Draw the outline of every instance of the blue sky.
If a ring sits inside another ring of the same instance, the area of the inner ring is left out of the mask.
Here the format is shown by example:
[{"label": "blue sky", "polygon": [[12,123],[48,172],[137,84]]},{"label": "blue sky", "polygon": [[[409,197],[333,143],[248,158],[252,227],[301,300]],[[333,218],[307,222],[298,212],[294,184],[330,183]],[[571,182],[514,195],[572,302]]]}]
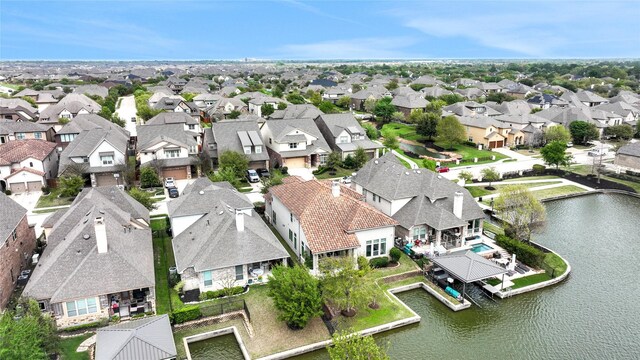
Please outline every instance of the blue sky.
[{"label": "blue sky", "polygon": [[428,0],[422,1],[305,1],[291,0],[269,1],[130,1],[126,0],[96,1],[51,1],[1,0],[0,5],[0,60],[32,59],[53,60],[101,60],[105,59],[150,60],[240,59],[245,57],[263,59],[381,59],[438,58],[640,58],[640,0],[612,1],[586,0],[579,1],[519,0],[487,1]]}]

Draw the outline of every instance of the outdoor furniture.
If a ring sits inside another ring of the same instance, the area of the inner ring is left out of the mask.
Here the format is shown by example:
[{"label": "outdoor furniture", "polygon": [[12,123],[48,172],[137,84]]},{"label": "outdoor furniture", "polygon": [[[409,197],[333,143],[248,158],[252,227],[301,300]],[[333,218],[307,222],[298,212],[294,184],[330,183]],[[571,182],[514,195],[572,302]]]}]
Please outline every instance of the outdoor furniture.
[{"label": "outdoor furniture", "polygon": [[255,277],[262,276],[264,274],[264,270],[260,268],[256,268],[258,269],[254,269],[251,271],[251,275]]}]

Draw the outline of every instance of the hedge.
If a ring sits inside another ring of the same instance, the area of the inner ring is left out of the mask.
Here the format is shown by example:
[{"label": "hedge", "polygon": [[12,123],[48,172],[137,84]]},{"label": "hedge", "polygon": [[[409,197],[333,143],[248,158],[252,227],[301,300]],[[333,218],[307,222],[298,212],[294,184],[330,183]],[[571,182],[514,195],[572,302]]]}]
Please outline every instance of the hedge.
[{"label": "hedge", "polygon": [[401,250],[395,247],[394,247],[390,250],[389,254],[393,262],[398,262],[402,255],[402,254]]},{"label": "hedge", "polygon": [[546,168],[544,165],[536,164],[535,163],[532,167],[532,170],[537,174],[542,174],[545,172]]},{"label": "hedge", "polygon": [[383,268],[388,266],[389,260],[387,257],[376,257],[378,258],[374,258],[370,259],[370,266],[373,268]]},{"label": "hedge", "polygon": [[[60,331],[65,332],[73,332],[81,330],[89,329],[93,329],[106,326],[109,324],[109,320],[110,319],[106,318],[97,321],[68,327],[60,329]],[[115,323],[116,319],[114,319]],[[119,321],[119,316],[118,319]]]},{"label": "hedge", "polygon": [[496,243],[510,253],[515,254],[517,259],[528,265],[538,267],[542,266],[545,256],[544,252],[528,244],[511,238],[505,235],[497,235],[495,239]]},{"label": "hedge", "polygon": [[229,289],[222,289],[214,291],[210,291],[204,292],[200,294],[200,300],[207,300],[219,298],[226,296],[230,296],[237,295],[244,293],[244,288],[240,286],[236,286]]},{"label": "hedge", "polygon": [[191,306],[187,306],[174,310],[170,315],[171,322],[174,324],[178,324],[197,319],[203,316],[200,309],[196,304]]}]

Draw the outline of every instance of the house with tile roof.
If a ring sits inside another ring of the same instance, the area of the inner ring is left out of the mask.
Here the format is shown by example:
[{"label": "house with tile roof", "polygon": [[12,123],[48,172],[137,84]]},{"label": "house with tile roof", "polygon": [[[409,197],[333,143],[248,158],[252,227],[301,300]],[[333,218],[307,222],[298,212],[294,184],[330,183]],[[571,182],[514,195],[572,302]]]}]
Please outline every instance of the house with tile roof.
[{"label": "house with tile roof", "polygon": [[313,263],[312,272],[317,273],[319,259],[328,256],[349,256],[354,257],[363,256],[369,258],[387,256],[393,244],[397,222],[374,207],[362,201],[362,196],[351,189],[337,182],[330,183],[313,180],[305,181],[298,177],[288,177],[284,184],[271,187],[265,198],[266,209],[265,214],[267,218],[285,240],[299,259],[311,258]]},{"label": "house with tile roof", "polygon": [[361,195],[366,203],[371,205],[397,222],[396,235],[408,242],[420,241],[426,243],[433,243],[437,250],[442,247],[448,250],[466,246],[466,240],[474,238],[482,233],[484,213],[466,189],[432,171],[421,169],[408,170],[392,153],[387,153],[380,158],[371,160],[364,165],[353,178],[352,185],[356,192]]},{"label": "house with tile roof", "polygon": [[245,194],[240,193],[227,182],[212,182],[207,178],[200,178],[186,187],[180,197],[167,204],[173,238],[172,242],[177,270],[185,284],[183,290],[201,292],[218,290],[232,283],[236,286],[242,286],[261,280],[265,280],[273,267],[278,264],[286,264],[286,260],[289,256],[287,251],[256,212],[253,204]]},{"label": "house with tile roof", "polygon": [[36,239],[34,227],[29,225],[27,217],[27,210],[12,199],[0,191],[0,270],[0,311],[4,309],[10,299],[17,284],[22,270],[26,269],[30,263],[31,257],[36,246]]},{"label": "house with tile roof", "polygon": [[384,147],[380,144],[374,142],[368,138],[365,131],[352,114],[347,113],[341,114],[326,114],[316,117],[315,122],[327,142],[333,151],[340,152],[344,160],[349,154],[353,156],[358,148],[363,148],[370,158],[375,158],[379,156],[379,149]]},{"label": "house with tile roof", "polygon": [[0,190],[10,190],[14,193],[21,193],[33,191],[41,191],[42,187],[47,186],[47,180],[57,178],[59,158],[55,143],[40,140],[28,139],[29,140],[12,141],[4,144],[0,144]]},{"label": "house with tile roof", "polygon": [[267,149],[272,166],[276,164],[290,168],[303,168],[316,167],[325,163],[331,150],[325,139],[313,119],[309,118],[303,119],[274,119],[266,121],[261,128],[261,135]]},{"label": "house with tile roof", "polygon": [[24,295],[39,301],[41,309],[53,314],[59,327],[78,325],[117,315],[124,320],[135,314],[155,312],[155,281],[149,211],[115,185],[110,187],[86,188],[76,197],[70,208],[59,210],[45,219],[42,226],[47,236],[47,245],[24,290]]}]

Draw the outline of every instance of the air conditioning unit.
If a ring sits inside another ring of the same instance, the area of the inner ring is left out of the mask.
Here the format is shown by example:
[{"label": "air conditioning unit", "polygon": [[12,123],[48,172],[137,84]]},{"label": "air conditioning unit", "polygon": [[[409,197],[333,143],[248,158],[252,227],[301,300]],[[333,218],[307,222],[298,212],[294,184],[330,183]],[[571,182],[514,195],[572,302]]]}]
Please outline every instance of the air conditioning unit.
[{"label": "air conditioning unit", "polygon": [[39,256],[41,255],[37,254],[34,254],[32,257],[32,264],[37,264],[39,260]]}]

